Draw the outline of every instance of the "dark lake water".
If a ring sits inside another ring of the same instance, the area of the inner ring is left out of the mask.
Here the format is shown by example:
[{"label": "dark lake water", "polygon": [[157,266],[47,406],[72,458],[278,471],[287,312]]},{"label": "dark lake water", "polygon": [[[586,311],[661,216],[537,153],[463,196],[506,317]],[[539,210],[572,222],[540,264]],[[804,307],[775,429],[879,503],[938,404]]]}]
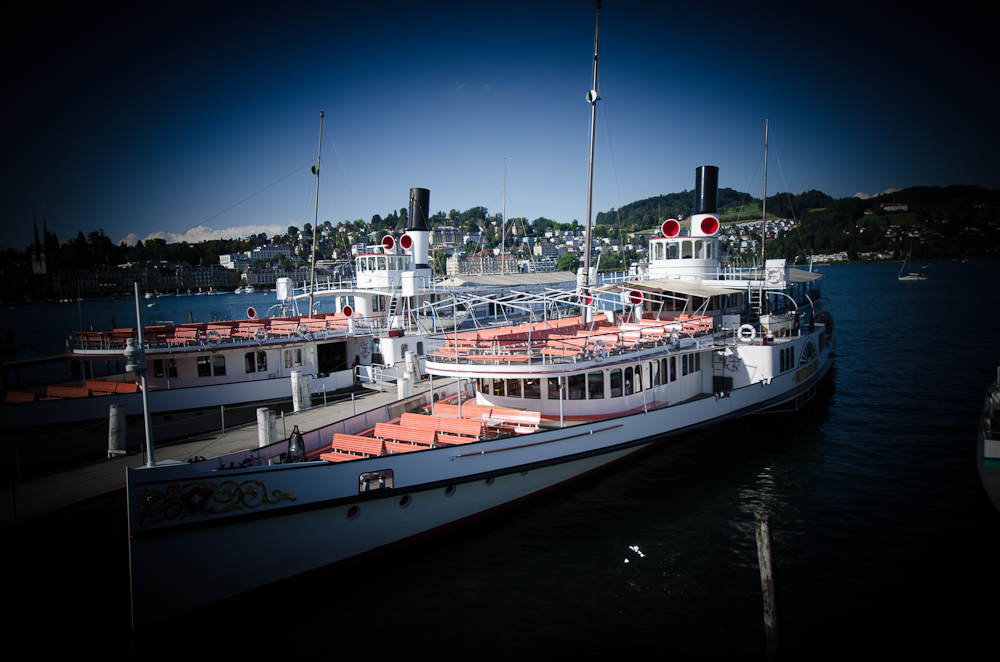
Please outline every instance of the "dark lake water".
[{"label": "dark lake water", "polygon": [[[592,657],[612,660],[633,655],[765,659],[766,652],[752,513],[761,507],[771,510],[781,650],[787,656],[814,659],[873,654],[974,655],[993,642],[1000,580],[993,559],[1000,548],[1000,516],[986,498],[975,468],[975,433],[984,390],[995,377],[1000,351],[1000,300],[996,286],[997,261],[927,262],[928,282],[898,283],[898,264],[825,267],[825,288],[838,328],[838,357],[817,398],[796,414],[753,415],[668,442],[643,458],[534,503],[381,559],[300,582],[286,582],[174,620],[137,643],[142,654],[284,653],[421,659],[460,656],[488,659]],[[22,632],[42,647],[128,651],[133,646],[128,623],[128,558],[123,503],[112,500],[70,517],[52,518],[10,537],[4,548],[17,562],[15,604],[24,614]],[[239,555],[239,549],[205,549],[204,554]]]}]

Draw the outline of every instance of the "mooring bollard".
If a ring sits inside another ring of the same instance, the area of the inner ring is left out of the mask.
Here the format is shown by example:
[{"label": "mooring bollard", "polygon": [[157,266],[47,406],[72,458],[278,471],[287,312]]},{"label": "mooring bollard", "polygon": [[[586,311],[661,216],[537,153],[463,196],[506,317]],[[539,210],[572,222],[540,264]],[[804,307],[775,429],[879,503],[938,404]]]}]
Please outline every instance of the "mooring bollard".
[{"label": "mooring bollard", "polygon": [[771,541],[769,525],[770,513],[766,510],[755,511],[755,525],[764,607],[765,632],[766,632],[768,656],[769,660],[776,660],[778,655],[778,644],[776,602],[771,549]]},{"label": "mooring bollard", "polygon": [[126,454],[126,441],[124,405],[120,404],[110,405],[109,422],[109,435],[108,458]]},{"label": "mooring bollard", "polygon": [[272,428],[272,420],[271,413],[267,407],[256,409],[257,414],[258,434],[258,445],[262,448],[274,442],[275,441]]}]

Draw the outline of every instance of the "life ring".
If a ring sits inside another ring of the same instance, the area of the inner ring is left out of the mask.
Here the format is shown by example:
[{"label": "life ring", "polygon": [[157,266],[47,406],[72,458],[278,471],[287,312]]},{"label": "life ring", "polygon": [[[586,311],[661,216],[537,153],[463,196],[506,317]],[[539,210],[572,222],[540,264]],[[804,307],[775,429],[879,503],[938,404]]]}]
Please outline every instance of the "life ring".
[{"label": "life ring", "polygon": [[738,328],[738,336],[740,341],[749,343],[754,341],[756,337],[756,330],[751,324],[744,324]]},{"label": "life ring", "polygon": [[594,346],[592,353],[594,360],[599,361],[603,360],[607,355],[607,349],[605,341],[603,339],[599,339],[595,341]]},{"label": "life ring", "polygon": [[364,342],[360,344],[359,350],[362,356],[368,356],[370,352],[370,346],[368,342]]},{"label": "life ring", "polygon": [[733,355],[726,357],[725,363],[725,367],[731,371],[736,372],[740,371],[742,367],[743,361],[741,357]]},{"label": "life ring", "polygon": [[210,345],[214,346],[218,346],[221,341],[221,335],[218,331],[214,330],[209,330],[206,335],[206,340]]},{"label": "life ring", "polygon": [[297,326],[297,331],[298,335],[305,339],[310,339],[308,335],[309,331],[309,327],[304,323]]},{"label": "life ring", "polygon": [[268,339],[268,333],[264,327],[258,327],[253,335],[255,339],[259,344]]}]

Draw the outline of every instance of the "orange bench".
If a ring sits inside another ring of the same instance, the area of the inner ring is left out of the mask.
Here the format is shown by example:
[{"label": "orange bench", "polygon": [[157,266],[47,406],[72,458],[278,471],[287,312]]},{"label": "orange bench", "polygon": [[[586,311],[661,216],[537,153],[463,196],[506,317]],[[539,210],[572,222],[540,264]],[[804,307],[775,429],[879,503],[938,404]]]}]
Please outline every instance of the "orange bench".
[{"label": "orange bench", "polygon": [[476,441],[475,439],[468,437],[456,436],[438,432],[436,436],[436,443],[438,447],[443,447],[466,444]]},{"label": "orange bench", "polygon": [[375,429],[375,437],[379,439],[396,441],[430,447],[434,445],[434,441],[435,431],[431,429],[421,429],[383,423],[377,423]]},{"label": "orange bench", "polygon": [[89,388],[48,386],[45,395],[41,400],[51,400],[73,398],[82,398],[91,397],[92,394]]},{"label": "orange bench", "polygon": [[532,426],[537,427],[540,423],[541,416],[540,412],[536,412],[502,409],[492,409],[489,418],[500,420],[506,423],[514,423],[520,426]]},{"label": "orange bench", "polygon": [[483,436],[483,422],[476,420],[458,419],[409,413],[404,413],[401,418],[401,426],[437,431],[455,435],[473,437],[475,441]]},{"label": "orange bench", "polygon": [[376,439],[369,437],[361,437],[353,435],[339,434],[335,434],[332,444],[331,452],[343,451],[368,457],[373,456],[380,456],[385,454],[385,449],[384,442],[380,439]]},{"label": "orange bench", "polygon": [[392,454],[403,453],[429,449],[430,447],[417,445],[406,443],[398,443],[390,441],[385,441],[385,446],[387,453]]},{"label": "orange bench", "polygon": [[87,380],[85,383],[86,388],[89,388],[95,396],[100,395],[112,394],[116,393],[116,388],[118,384],[114,382],[94,381]]},{"label": "orange bench", "polygon": [[187,344],[199,341],[199,329],[195,328],[179,328],[174,330],[174,335],[165,339],[168,344]]},{"label": "orange bench", "polygon": [[333,451],[321,453],[319,457],[322,460],[332,462],[341,462],[362,459],[361,456]]},{"label": "orange bench", "polygon": [[38,397],[37,393],[10,391],[5,394],[5,402],[8,404],[17,404],[37,401]]}]

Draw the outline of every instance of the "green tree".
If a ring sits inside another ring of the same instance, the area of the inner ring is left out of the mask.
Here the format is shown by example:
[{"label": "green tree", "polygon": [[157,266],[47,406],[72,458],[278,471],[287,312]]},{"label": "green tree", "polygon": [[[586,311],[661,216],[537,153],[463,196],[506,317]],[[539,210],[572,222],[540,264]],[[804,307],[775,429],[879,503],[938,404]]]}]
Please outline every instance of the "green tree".
[{"label": "green tree", "polygon": [[558,260],[556,266],[557,270],[564,271],[570,271],[575,273],[579,267],[580,261],[576,255],[572,253],[564,253]]}]

